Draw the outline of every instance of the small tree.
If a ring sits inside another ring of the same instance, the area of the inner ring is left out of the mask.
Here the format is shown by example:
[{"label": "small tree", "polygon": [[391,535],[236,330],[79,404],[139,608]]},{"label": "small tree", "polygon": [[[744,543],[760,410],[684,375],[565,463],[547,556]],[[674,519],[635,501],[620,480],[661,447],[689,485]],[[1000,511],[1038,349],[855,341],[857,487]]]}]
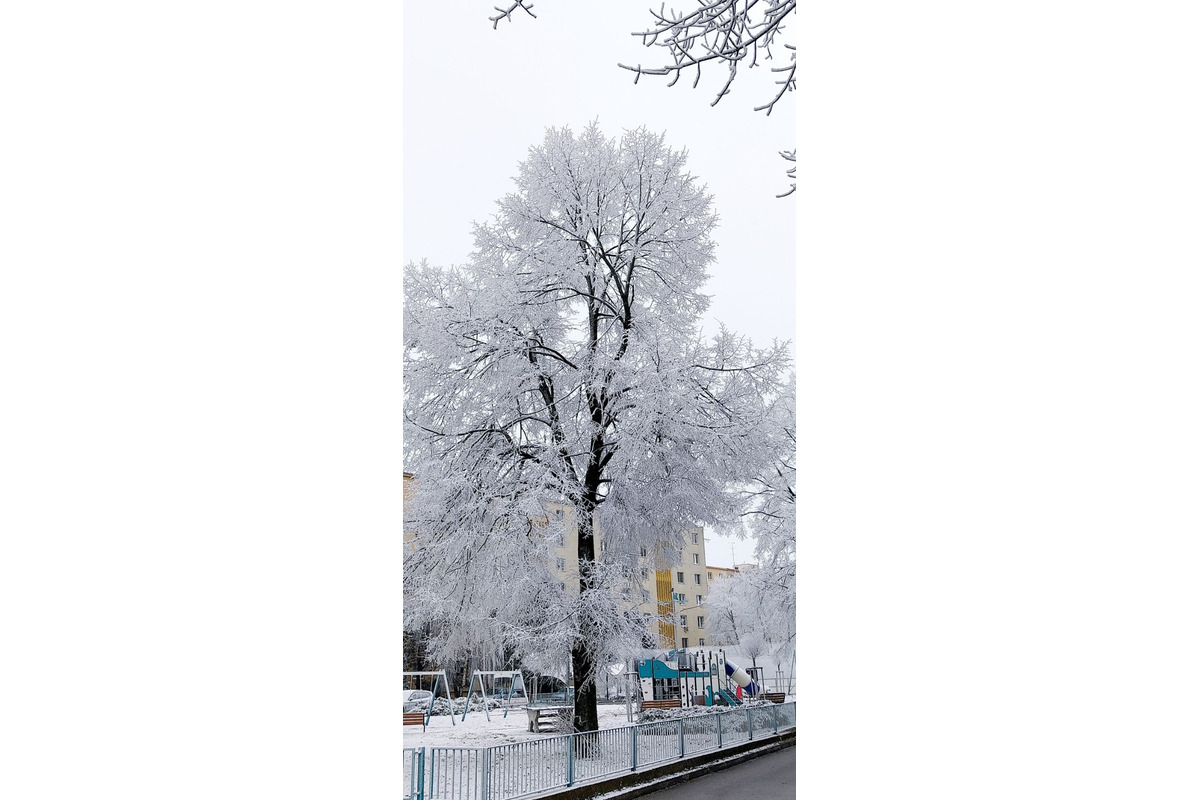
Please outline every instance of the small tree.
[{"label": "small tree", "polygon": [[760,567],[722,578],[713,584],[708,597],[709,613],[713,624],[710,636],[714,643],[737,647],[739,651],[751,658],[753,666],[757,666],[757,658],[769,654],[780,660],[794,649],[795,629],[795,607],[794,576],[790,583],[780,584],[779,579],[783,573],[770,571]]},{"label": "small tree", "polygon": [[[405,563],[406,624],[436,623],[435,652],[449,654],[499,641],[531,655],[569,651],[576,692],[575,730],[597,730],[594,676],[599,665],[620,660],[642,640],[639,616],[627,614],[630,591],[640,585],[639,550],[675,552],[683,525],[701,520],[717,526],[735,526],[750,500],[742,484],[778,458],[764,424],[791,362],[784,342],[760,351],[723,328],[711,342],[699,336],[698,321],[709,301],[700,291],[715,255],[713,201],[686,168],[686,154],[667,147],[662,137],[639,128],[611,141],[593,123],[577,137],[567,128],[550,130],[521,166],[516,191],[501,200],[493,223],[476,226],[476,249],[469,264],[451,269],[409,264],[405,272],[405,459],[418,484],[405,515],[421,544]],[[549,550],[560,536],[579,554],[572,586],[561,585],[549,569]],[[559,520],[549,502],[568,508]]]}]

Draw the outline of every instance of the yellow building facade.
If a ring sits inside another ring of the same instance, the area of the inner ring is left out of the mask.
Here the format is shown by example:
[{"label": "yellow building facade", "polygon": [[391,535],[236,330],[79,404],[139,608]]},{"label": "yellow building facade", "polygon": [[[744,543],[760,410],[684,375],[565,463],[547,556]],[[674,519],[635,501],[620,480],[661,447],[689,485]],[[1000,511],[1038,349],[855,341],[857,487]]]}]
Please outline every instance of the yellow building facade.
[{"label": "yellow building facade", "polygon": [[[630,596],[630,606],[645,618],[656,647],[667,649],[697,647],[706,645],[704,600],[707,595],[709,583],[703,528],[693,524],[682,531],[679,549],[673,554],[662,552],[653,553],[643,550],[640,554],[642,582],[640,587],[641,597]],[[562,523],[563,534],[551,547],[552,570],[564,589],[578,593],[578,569],[577,523],[574,518],[575,508],[559,503],[546,503],[547,511]],[[603,532],[596,529],[597,558],[602,558],[605,546]],[[535,527],[549,528],[550,519],[535,520]],[[673,555],[679,556],[676,564]]]},{"label": "yellow building facade", "polygon": [[[693,648],[706,645],[704,603],[714,571],[734,572],[706,565],[704,535],[702,526],[692,525],[683,529],[679,547],[674,553],[642,551],[639,555],[642,580],[639,597],[634,594],[629,597],[630,606],[643,616],[657,648],[668,649]],[[547,517],[531,520],[534,530],[555,531],[556,540],[550,543],[550,568],[564,590],[578,594],[578,541],[574,507],[564,503],[546,502]],[[406,506],[417,484],[413,474],[403,473],[403,501]],[[405,553],[414,553],[419,546],[417,532],[406,528],[404,534]],[[597,558],[602,559],[605,545],[602,531],[596,530]],[[550,526],[551,518],[560,525]]]}]

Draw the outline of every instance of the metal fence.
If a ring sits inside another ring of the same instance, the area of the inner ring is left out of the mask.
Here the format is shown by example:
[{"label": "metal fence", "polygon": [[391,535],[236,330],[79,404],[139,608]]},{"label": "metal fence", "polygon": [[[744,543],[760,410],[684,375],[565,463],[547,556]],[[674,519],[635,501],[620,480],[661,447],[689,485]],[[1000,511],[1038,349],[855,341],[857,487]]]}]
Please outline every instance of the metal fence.
[{"label": "metal fence", "polygon": [[404,749],[404,800],[514,800],[679,760],[687,756],[712,752],[796,727],[796,704],[792,702],[776,705],[758,706],[578,734],[569,734],[483,748],[436,747]]},{"label": "metal fence", "polygon": [[424,797],[425,757],[425,748],[403,748],[403,769],[404,800],[417,800]]}]

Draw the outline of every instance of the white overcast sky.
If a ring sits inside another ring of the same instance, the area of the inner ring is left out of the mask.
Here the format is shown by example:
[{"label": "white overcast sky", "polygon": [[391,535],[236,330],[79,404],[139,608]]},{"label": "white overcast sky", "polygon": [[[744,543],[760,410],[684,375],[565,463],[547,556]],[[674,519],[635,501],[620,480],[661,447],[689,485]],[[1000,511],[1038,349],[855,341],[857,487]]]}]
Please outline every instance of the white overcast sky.
[{"label": "white overcast sky", "polygon": [[[546,127],[568,125],[578,130],[595,118],[610,138],[642,125],[667,135],[669,145],[689,151],[689,169],[710,187],[720,219],[717,256],[706,290],[713,298],[703,329],[712,334],[719,322],[765,346],[773,339],[794,341],[796,270],[794,197],[776,198],[790,183],[778,151],[795,147],[795,113],[791,94],[779,102],[770,116],[752,109],[773,97],[775,76],[764,67],[740,73],[729,95],[710,107],[725,70],[711,69],[693,90],[689,79],[669,88],[667,79],[645,77],[635,86],[632,73],[616,65],[662,62],[664,50],[645,47],[629,33],[651,22],[648,0],[591,3],[546,1],[535,3],[536,20],[522,13],[494,30],[488,18],[493,4],[473,1],[449,4],[411,3],[405,5],[404,258],[442,265],[466,261],[472,250],[472,223],[490,218],[499,199],[514,189],[513,178],[530,147],[540,143]],[[752,544],[709,534],[709,563],[727,566],[752,559]]]},{"label": "white overcast sky", "polygon": [[591,3],[547,1],[535,3],[536,20],[523,14],[494,31],[488,19],[493,3],[474,0],[450,4],[410,3],[405,6],[404,260],[428,259],[433,264],[462,263],[472,249],[472,223],[490,218],[500,198],[514,189],[513,178],[531,146],[540,144],[546,127],[568,125],[578,130],[595,118],[609,137],[642,125],[667,135],[669,145],[689,150],[689,169],[710,187],[721,222],[717,231],[718,255],[707,290],[714,298],[704,330],[712,332],[716,319],[759,342],[795,339],[795,198],[776,199],[790,184],[777,151],[794,147],[794,105],[789,95],[769,115],[752,110],[772,96],[773,76],[765,68],[742,72],[729,95],[710,108],[722,72],[714,69],[695,90],[683,81],[668,90],[665,79],[643,78],[635,87],[632,73],[617,67],[618,62],[650,64],[664,55],[660,48],[645,48],[630,32],[650,21],[648,0]]}]

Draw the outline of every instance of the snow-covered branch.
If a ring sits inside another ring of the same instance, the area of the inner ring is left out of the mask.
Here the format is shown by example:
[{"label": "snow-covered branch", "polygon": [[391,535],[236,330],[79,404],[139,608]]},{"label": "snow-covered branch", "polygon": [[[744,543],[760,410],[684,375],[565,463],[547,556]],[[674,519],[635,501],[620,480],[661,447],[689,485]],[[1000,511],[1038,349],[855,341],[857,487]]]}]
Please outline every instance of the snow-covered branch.
[{"label": "snow-covered branch", "polygon": [[[647,47],[659,47],[666,51],[667,62],[653,65],[618,63],[619,67],[633,72],[635,85],[645,75],[670,77],[669,86],[674,86],[686,72],[694,71],[692,87],[698,87],[704,65],[725,66],[725,78],[710,105],[715,106],[729,93],[742,66],[748,70],[770,63],[775,89],[766,101],[753,108],[769,116],[781,100],[796,87],[796,46],[781,40],[786,24],[797,8],[796,0],[694,0],[695,7],[685,11],[667,10],[664,2],[657,11],[650,9],[653,24],[632,33]],[[517,0],[506,8],[496,7],[497,15],[489,17],[495,30],[501,20],[512,21],[514,12],[519,8],[534,18],[532,3]],[[795,191],[795,167],[786,171],[793,182],[790,189],[775,196],[786,197]],[[778,67],[774,57],[781,45],[788,62]],[[782,158],[794,163],[796,154],[794,149],[779,152]]]},{"label": "snow-covered branch", "polygon": [[[663,66],[619,65],[635,73],[635,83],[643,75],[671,76],[670,86],[674,86],[686,71],[695,69],[693,88],[698,85],[703,65],[711,63],[724,65],[728,76],[712,102],[714,106],[729,92],[741,66],[751,69],[773,58],[772,50],[788,16],[796,10],[796,0],[703,0],[691,11],[666,11],[665,3],[658,12],[651,10],[655,23],[650,29],[636,32],[646,46],[663,47],[671,61]],[[755,108],[770,113],[786,92],[795,89],[795,47],[784,43],[784,48],[790,52],[790,65],[771,68],[782,77],[775,82],[780,88],[771,100]]]},{"label": "snow-covered branch", "polygon": [[500,21],[505,20],[512,21],[512,13],[518,9],[525,11],[530,17],[537,18],[533,11],[533,3],[526,0],[514,0],[508,8],[504,8],[497,6],[493,9],[499,13],[489,18],[493,23],[493,29],[497,27]]}]

